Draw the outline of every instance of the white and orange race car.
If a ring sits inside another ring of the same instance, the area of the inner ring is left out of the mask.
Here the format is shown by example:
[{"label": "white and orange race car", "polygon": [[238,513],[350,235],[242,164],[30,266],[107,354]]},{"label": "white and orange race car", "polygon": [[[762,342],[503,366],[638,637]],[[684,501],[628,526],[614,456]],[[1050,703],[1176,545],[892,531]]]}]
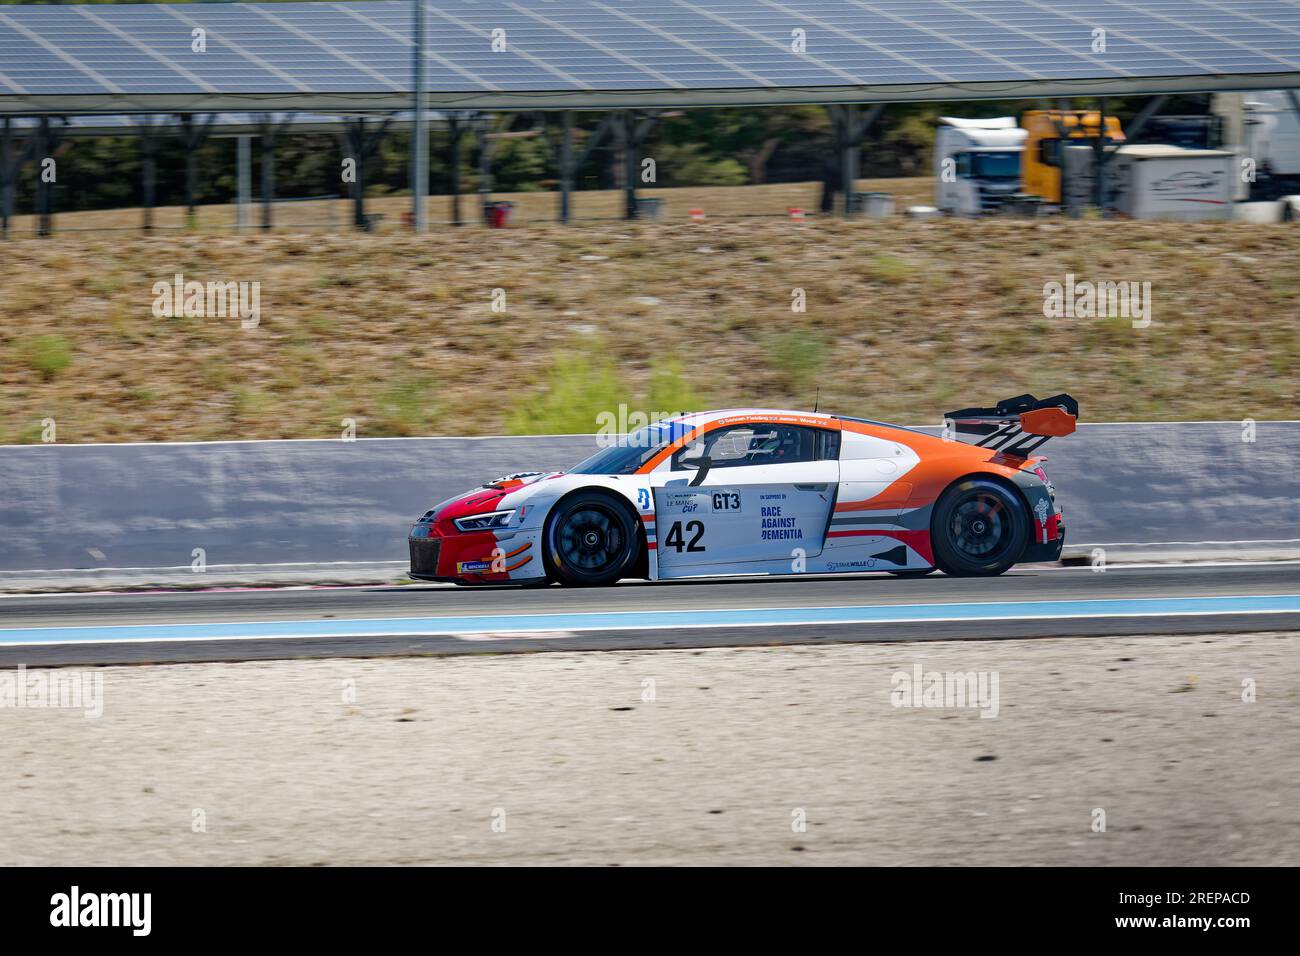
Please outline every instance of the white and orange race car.
[{"label": "white and orange race car", "polygon": [[605,585],[623,578],[670,579],[701,576],[876,572],[918,576],[939,569],[951,575],[997,575],[1020,562],[1054,561],[1061,555],[1065,532],[1054,489],[1033,452],[1047,440],[1074,432],[1079,406],[1065,393],[1041,401],[1025,394],[989,407],[949,412],[942,436],[874,421],[806,412],[741,409],[686,414],[649,425],[612,443],[565,473],[516,473],[439,504],[420,518],[409,535],[411,577],[470,585],[491,583]]}]

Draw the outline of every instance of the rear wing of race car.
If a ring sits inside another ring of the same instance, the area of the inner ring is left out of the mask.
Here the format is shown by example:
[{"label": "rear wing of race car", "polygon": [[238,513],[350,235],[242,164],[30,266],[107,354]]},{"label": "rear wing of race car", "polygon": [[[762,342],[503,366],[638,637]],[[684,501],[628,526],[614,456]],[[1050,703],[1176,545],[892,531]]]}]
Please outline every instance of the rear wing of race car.
[{"label": "rear wing of race car", "polygon": [[1051,438],[1070,434],[1075,431],[1078,414],[1078,402],[1068,394],[1063,393],[1041,400],[1027,394],[1003,400],[991,408],[965,408],[945,414],[945,437],[956,437],[971,444],[996,450],[1005,455],[1025,458]]}]

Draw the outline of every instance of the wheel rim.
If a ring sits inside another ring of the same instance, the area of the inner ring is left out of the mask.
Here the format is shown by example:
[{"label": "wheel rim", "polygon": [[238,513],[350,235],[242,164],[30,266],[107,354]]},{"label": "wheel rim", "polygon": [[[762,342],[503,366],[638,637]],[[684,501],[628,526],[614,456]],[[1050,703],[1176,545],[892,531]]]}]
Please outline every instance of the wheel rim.
[{"label": "wheel rim", "polygon": [[587,504],[567,515],[557,531],[557,550],[565,565],[587,574],[600,574],[613,570],[622,557],[626,541],[621,523],[613,511],[600,505]]},{"label": "wheel rim", "polygon": [[1005,502],[993,495],[981,492],[962,500],[953,511],[950,527],[951,543],[962,556],[981,563],[994,563],[1001,559],[1013,545],[1013,524],[1008,514]]}]

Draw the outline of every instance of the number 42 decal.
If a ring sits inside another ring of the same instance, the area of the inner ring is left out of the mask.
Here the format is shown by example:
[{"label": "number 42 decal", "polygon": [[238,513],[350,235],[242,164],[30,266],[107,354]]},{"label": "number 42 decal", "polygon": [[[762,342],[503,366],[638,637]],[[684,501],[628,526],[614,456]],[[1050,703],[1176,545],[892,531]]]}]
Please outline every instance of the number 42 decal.
[{"label": "number 42 decal", "polygon": [[704,533],[704,522],[697,520],[692,520],[685,523],[685,533],[694,535],[687,542],[684,538],[683,531],[683,523],[679,521],[673,523],[664,541],[665,546],[672,548],[679,553],[684,550],[688,552],[703,552],[707,550],[705,545],[699,543]]}]

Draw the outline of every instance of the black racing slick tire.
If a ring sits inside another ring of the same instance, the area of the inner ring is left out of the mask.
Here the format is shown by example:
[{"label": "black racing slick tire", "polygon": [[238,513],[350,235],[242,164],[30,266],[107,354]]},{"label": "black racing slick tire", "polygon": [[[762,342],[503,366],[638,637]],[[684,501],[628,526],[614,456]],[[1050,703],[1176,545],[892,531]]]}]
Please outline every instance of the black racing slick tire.
[{"label": "black racing slick tire", "polygon": [[937,564],[947,574],[957,576],[993,576],[1002,574],[1018,562],[1028,543],[1029,519],[1026,507],[1016,491],[997,481],[971,477],[949,487],[936,502],[931,525],[932,546]]},{"label": "black racing slick tire", "polygon": [[629,508],[612,495],[598,491],[581,491],[562,499],[552,510],[545,525],[543,554],[548,575],[567,586],[600,586],[612,584],[633,571],[642,546],[640,536]]}]

